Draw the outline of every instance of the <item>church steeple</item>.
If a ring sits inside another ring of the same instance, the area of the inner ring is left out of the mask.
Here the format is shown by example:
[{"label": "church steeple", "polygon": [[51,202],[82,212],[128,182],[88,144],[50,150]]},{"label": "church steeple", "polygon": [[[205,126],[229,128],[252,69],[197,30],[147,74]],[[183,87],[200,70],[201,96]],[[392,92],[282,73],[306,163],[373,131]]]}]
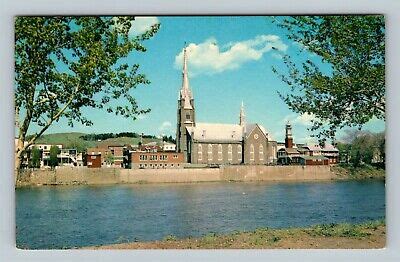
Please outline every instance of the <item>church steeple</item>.
[{"label": "church steeple", "polygon": [[193,107],[192,102],[191,104],[193,98],[192,93],[189,86],[188,72],[187,65],[187,51],[185,46],[184,50],[183,59],[182,82],[182,86],[180,92],[180,101],[181,99],[184,103],[184,108],[187,109],[192,109]]},{"label": "church steeple", "polygon": [[183,152],[184,154],[185,161],[190,161],[190,150],[188,140],[187,131],[187,127],[191,127],[195,126],[195,109],[193,96],[189,86],[188,69],[188,55],[186,45],[183,51],[183,58],[182,81],[182,85],[179,92],[179,97],[177,115],[177,133],[176,137],[177,147],[177,152]]},{"label": "church steeple", "polygon": [[245,116],[244,105],[242,100],[240,111],[239,120],[239,122],[240,126],[244,126],[246,123]]}]

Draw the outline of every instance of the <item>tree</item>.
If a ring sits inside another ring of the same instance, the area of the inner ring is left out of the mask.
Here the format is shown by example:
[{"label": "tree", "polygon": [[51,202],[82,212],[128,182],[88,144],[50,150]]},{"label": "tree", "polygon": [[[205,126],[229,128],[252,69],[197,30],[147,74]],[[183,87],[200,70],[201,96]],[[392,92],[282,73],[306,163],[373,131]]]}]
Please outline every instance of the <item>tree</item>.
[{"label": "tree", "polygon": [[383,132],[379,133],[373,133],[363,131],[365,132],[350,132],[349,134],[353,133],[356,134],[351,142],[350,149],[351,162],[354,166],[358,166],[361,164],[367,164],[369,165],[373,163],[374,157],[381,157],[383,162],[385,161],[384,156],[384,151],[385,137]]},{"label": "tree", "polygon": [[[288,38],[302,47],[303,52],[316,55],[314,59],[310,55],[305,61],[295,62],[289,55],[283,58],[288,70],[285,74],[273,67],[273,71],[279,75],[283,81],[289,85],[292,92],[288,94],[279,93],[281,97],[293,112],[304,114],[313,114],[315,118],[310,129],[322,141],[329,137],[333,139],[337,130],[347,126],[355,126],[360,127],[374,117],[385,120],[385,24],[383,15],[349,15],[347,16],[294,16],[282,19],[278,22],[279,26],[287,30]],[[321,58],[321,62],[316,58]]]},{"label": "tree", "polygon": [[39,148],[35,147],[33,147],[30,153],[29,166],[31,168],[39,168],[40,166],[41,154],[42,154]]},{"label": "tree", "polygon": [[[139,73],[139,64],[127,64],[123,59],[134,51],[145,52],[144,41],[151,38],[158,30],[159,24],[153,25],[150,30],[142,34],[133,36],[129,33],[135,17],[89,17],[17,17],[15,21],[15,102],[16,124],[18,132],[18,144],[16,150],[16,171],[20,169],[23,153],[54,123],[65,117],[71,127],[75,121],[89,126],[93,123],[82,112],[82,108],[91,108],[106,109],[107,112],[135,119],[140,114],[147,113],[150,109],[140,109],[130,91],[140,84],[148,84],[149,82],[144,75]],[[28,140],[26,139],[31,124],[37,125],[40,129]],[[118,100],[118,103],[112,102]]]},{"label": "tree", "polygon": [[114,164],[114,155],[111,153],[107,153],[105,157],[105,161],[107,165],[111,165]]},{"label": "tree", "polygon": [[52,169],[56,166],[58,166],[58,155],[60,152],[60,150],[57,146],[53,145],[52,145],[50,149],[49,162],[50,165]]}]

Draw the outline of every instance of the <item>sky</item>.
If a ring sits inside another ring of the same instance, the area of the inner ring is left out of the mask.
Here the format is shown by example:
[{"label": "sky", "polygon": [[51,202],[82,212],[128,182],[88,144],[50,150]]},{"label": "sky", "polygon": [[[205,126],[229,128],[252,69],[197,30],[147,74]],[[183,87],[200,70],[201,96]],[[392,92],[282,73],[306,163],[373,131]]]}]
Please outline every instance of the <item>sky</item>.
[{"label": "sky", "polygon": [[[127,63],[140,63],[140,73],[144,73],[151,82],[149,85],[142,85],[131,91],[141,108],[150,108],[152,112],[141,116],[135,121],[110,114],[97,109],[83,109],[84,113],[89,116],[94,124],[89,128],[78,123],[72,128],[67,126],[66,120],[61,120],[48,129],[45,134],[63,132],[105,133],[133,132],[157,135],[171,135],[175,138],[178,93],[182,83],[182,52],[186,42],[188,53],[188,64],[190,87],[194,96],[197,122],[224,123],[239,123],[240,104],[244,103],[247,122],[257,123],[263,125],[275,141],[284,141],[285,125],[288,119],[292,125],[295,143],[310,143],[314,141],[307,128],[313,115],[299,115],[291,111],[278,95],[278,92],[289,93],[289,89],[272,70],[272,66],[284,73],[286,68],[282,60],[283,55],[288,54],[297,62],[310,58],[318,62],[318,57],[305,51],[300,52],[302,46],[286,38],[285,31],[272,22],[273,18],[261,17],[225,17],[142,17],[137,19],[132,26],[130,34],[142,33],[154,23],[161,23],[160,29],[154,37],[144,43],[147,49],[144,53],[133,53],[126,58]],[[385,128],[385,121],[373,119],[362,128],[374,132],[382,132]],[[340,139],[344,134],[344,130],[340,130],[336,136]],[[30,133],[38,131],[38,127],[32,126]]]}]

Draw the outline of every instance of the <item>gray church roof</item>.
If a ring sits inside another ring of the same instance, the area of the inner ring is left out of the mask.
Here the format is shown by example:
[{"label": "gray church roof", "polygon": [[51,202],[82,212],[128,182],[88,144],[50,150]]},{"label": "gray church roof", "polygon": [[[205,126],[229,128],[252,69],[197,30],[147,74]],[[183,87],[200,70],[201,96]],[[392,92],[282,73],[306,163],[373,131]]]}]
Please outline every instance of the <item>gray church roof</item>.
[{"label": "gray church roof", "polygon": [[203,123],[196,123],[196,127],[187,127],[189,134],[193,134],[193,139],[198,141],[217,142],[240,142],[242,139],[242,126],[237,124]]},{"label": "gray church roof", "polygon": [[[235,124],[231,124],[209,123],[196,123],[196,127],[186,127],[189,134],[193,134],[193,139],[197,141],[212,142],[238,142],[242,141],[244,133],[249,134],[258,124],[247,124],[244,131],[243,125]],[[259,125],[263,133],[267,136],[269,141],[273,140],[266,131],[264,127]]]}]

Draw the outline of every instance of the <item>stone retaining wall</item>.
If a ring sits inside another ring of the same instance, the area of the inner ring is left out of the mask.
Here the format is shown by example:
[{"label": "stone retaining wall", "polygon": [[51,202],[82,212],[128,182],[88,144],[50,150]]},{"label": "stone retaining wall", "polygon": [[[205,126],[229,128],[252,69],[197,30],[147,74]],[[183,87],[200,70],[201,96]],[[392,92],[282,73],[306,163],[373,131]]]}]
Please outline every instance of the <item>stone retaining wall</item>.
[{"label": "stone retaining wall", "polygon": [[89,184],[93,185],[100,184],[139,183],[181,183],[196,182],[219,181],[287,181],[292,180],[296,181],[309,180],[328,180],[333,179],[337,176],[331,171],[329,166],[263,166],[225,166],[218,168],[195,168],[173,169],[129,169],[107,168],[77,168],[65,167],[59,168],[54,171],[46,170],[39,170],[23,173],[17,182],[17,186],[40,185],[62,185]]}]

